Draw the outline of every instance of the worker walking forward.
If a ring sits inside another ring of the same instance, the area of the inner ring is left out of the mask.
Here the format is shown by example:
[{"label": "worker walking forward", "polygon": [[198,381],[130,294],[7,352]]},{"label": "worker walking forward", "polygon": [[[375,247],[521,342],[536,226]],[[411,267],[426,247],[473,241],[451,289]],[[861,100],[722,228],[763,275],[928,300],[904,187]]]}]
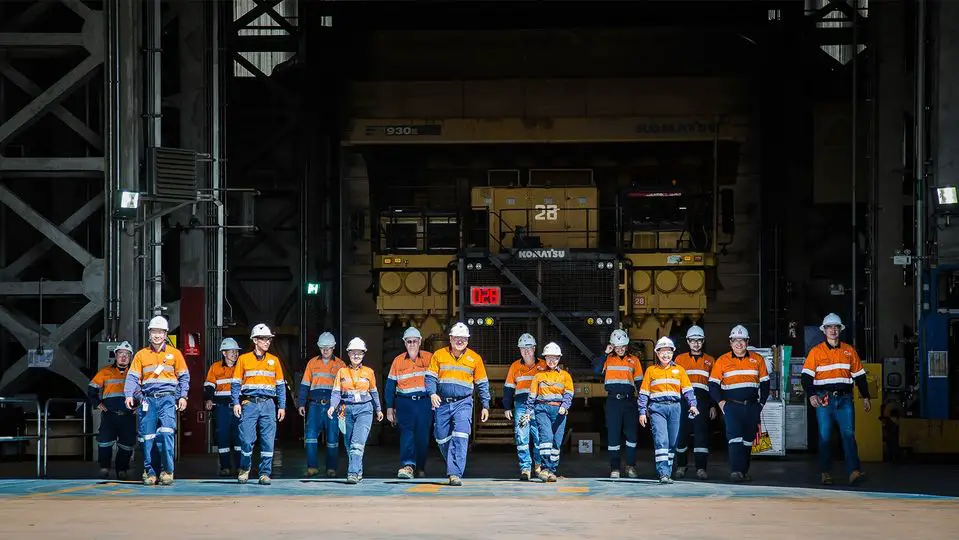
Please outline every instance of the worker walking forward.
[{"label": "worker walking forward", "polygon": [[221,359],[210,366],[204,386],[205,410],[214,412],[215,435],[219,458],[219,476],[231,476],[237,474],[241,447],[239,435],[239,420],[233,413],[231,401],[231,392],[235,367],[240,348],[235,339],[226,337],[220,344]]},{"label": "worker walking forward", "polygon": [[[126,408],[133,410],[136,406],[136,397],[143,396],[139,406],[138,431],[143,443],[144,463],[143,484],[154,486],[157,482],[157,470],[159,469],[159,482],[163,485],[171,485],[174,479],[174,445],[178,411],[186,410],[190,376],[184,357],[180,351],[166,343],[169,327],[167,320],[161,316],[156,316],[148,322],[149,346],[137,352],[127,373],[124,390]],[[153,462],[158,455],[161,463]],[[154,453],[154,445],[158,446],[158,452]]]},{"label": "worker walking forward", "polygon": [[871,411],[871,405],[865,370],[855,349],[850,345],[839,340],[840,334],[845,328],[838,314],[830,313],[823,320],[820,330],[825,334],[826,340],[812,348],[807,355],[802,372],[802,383],[810,403],[816,410],[819,435],[819,458],[821,473],[821,483],[830,486],[833,482],[831,474],[831,436],[834,423],[838,426],[846,464],[849,483],[854,485],[864,479],[859,458],[855,434],[855,417],[853,393],[853,384],[857,387],[863,400],[863,407],[866,412]]},{"label": "worker walking forward", "polygon": [[427,391],[430,395],[432,406],[435,411],[435,422],[434,435],[447,466],[447,472],[450,486],[462,485],[461,479],[465,469],[472,422],[474,387],[478,390],[482,408],[480,415],[480,422],[486,422],[489,414],[490,394],[487,373],[481,356],[467,347],[470,334],[468,327],[460,321],[450,329],[450,346],[434,352],[426,379]]},{"label": "worker walking forward", "polygon": [[268,351],[274,336],[266,324],[256,324],[251,333],[254,349],[238,357],[233,377],[235,381],[230,389],[234,415],[240,419],[239,433],[241,450],[239,470],[237,477],[239,483],[246,483],[249,477],[254,443],[259,433],[260,446],[259,483],[266,485],[271,484],[271,477],[277,421],[282,421],[285,417],[286,395],[283,371],[278,358]]},{"label": "worker walking forward", "polygon": [[637,427],[638,417],[636,393],[643,379],[642,365],[637,357],[626,354],[630,340],[625,330],[617,329],[612,332],[604,354],[594,362],[594,369],[597,374],[604,374],[605,386],[607,397],[605,408],[608,450],[610,461],[610,478],[620,478],[622,438],[625,434],[625,453],[626,473],[629,478],[637,478],[635,467],[638,431]]},{"label": "worker walking forward", "polygon": [[305,435],[304,439],[306,451],[307,468],[305,476],[312,477],[319,474],[319,438],[322,433],[325,440],[325,465],[327,477],[335,477],[338,464],[338,451],[340,434],[337,419],[326,416],[336,375],[346,364],[333,354],[336,341],[332,333],[324,332],[318,337],[317,344],[320,354],[309,361],[305,369],[298,393],[299,414],[306,417]]},{"label": "worker walking forward", "polygon": [[[519,337],[517,345],[520,351],[521,358],[512,363],[508,371],[504,386],[503,399],[506,419],[514,421],[514,436],[520,470],[520,480],[527,481],[534,475],[539,475],[541,469],[539,448],[540,440],[534,412],[526,406],[530,387],[535,376],[546,368],[546,361],[536,358],[536,340],[531,334],[525,333]],[[530,448],[532,442],[532,457]]]},{"label": "worker walking forward", "polygon": [[710,376],[710,395],[724,413],[728,443],[728,456],[731,472],[730,479],[734,482],[750,481],[749,470],[751,459],[752,446],[758,430],[761,410],[770,394],[770,381],[764,358],[747,350],[749,335],[745,327],[738,325],[729,334],[731,351],[719,357],[713,367]]},{"label": "worker walking forward", "polygon": [[699,409],[708,410],[708,415],[698,414],[690,418],[688,405],[684,406],[680,419],[680,429],[676,452],[676,469],[674,474],[676,478],[683,478],[686,473],[688,451],[690,437],[693,442],[693,452],[697,478],[705,481],[708,477],[706,469],[709,450],[709,421],[715,419],[717,412],[711,401],[709,394],[709,375],[715,360],[712,356],[703,353],[704,333],[701,327],[693,325],[687,332],[686,339],[690,352],[681,354],[675,357],[675,364],[684,368],[692,386]]},{"label": "worker walking forward", "polygon": [[363,476],[363,460],[366,444],[372,425],[372,420],[375,413],[377,421],[382,421],[383,417],[376,385],[375,375],[372,369],[362,364],[367,348],[364,341],[358,337],[352,339],[347,347],[350,365],[339,370],[336,375],[328,409],[326,413],[328,418],[332,419],[341,412],[339,409],[342,403],[342,413],[345,417],[345,443],[348,449],[348,464],[347,483],[355,484],[361,481]]},{"label": "worker walking forward", "polygon": [[660,483],[667,484],[673,483],[672,477],[673,463],[680,426],[680,419],[684,410],[681,403],[684,398],[687,404],[686,410],[688,415],[698,415],[697,401],[691,384],[684,368],[672,362],[676,344],[669,338],[664,336],[656,342],[654,349],[657,361],[646,370],[638,398],[639,422],[644,428],[650,422],[653,436],[655,466]]},{"label": "worker walking forward", "polygon": [[535,375],[531,383],[526,405],[524,423],[529,423],[531,412],[535,417],[535,423],[539,432],[539,449],[541,469],[538,474],[539,479],[545,482],[556,482],[561,449],[569,410],[571,406],[574,393],[573,381],[569,373],[558,366],[562,353],[558,344],[551,342],[544,347],[543,352],[546,368]]},{"label": "worker walking forward", "polygon": [[422,335],[415,327],[411,326],[402,334],[406,351],[394,358],[385,384],[386,417],[390,423],[399,427],[400,439],[400,466],[396,476],[401,479],[411,479],[415,475],[420,478],[425,477],[425,467],[429,446],[429,436],[432,426],[433,414],[429,396],[426,390],[426,376],[428,372],[432,354],[421,350]]},{"label": "worker walking forward", "polygon": [[114,362],[98,371],[89,383],[88,390],[88,401],[91,408],[100,411],[100,424],[97,436],[100,477],[109,478],[114,446],[116,446],[116,475],[119,480],[127,479],[129,466],[137,435],[136,420],[134,413],[125,406],[124,393],[125,378],[133,355],[133,349],[129,342],[123,340],[114,351]]}]

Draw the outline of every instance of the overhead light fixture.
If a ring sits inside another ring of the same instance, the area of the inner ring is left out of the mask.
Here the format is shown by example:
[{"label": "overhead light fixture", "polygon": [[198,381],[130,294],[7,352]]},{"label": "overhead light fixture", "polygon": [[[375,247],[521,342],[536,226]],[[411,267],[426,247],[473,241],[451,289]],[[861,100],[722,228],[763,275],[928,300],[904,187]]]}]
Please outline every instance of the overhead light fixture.
[{"label": "overhead light fixture", "polygon": [[936,187],[938,205],[954,205],[959,203],[959,191],[956,186]]},{"label": "overhead light fixture", "polygon": [[136,218],[140,202],[140,193],[135,191],[125,190],[121,190],[117,192],[116,200],[116,206],[114,209],[115,218],[123,220],[130,220]]}]

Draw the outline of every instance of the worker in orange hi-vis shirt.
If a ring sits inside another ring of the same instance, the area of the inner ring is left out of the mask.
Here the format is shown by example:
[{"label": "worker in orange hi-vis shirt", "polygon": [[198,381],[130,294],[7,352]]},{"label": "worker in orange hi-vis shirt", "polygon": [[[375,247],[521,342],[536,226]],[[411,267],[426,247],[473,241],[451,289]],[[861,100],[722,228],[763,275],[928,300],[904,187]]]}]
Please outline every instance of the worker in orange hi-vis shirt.
[{"label": "worker in orange hi-vis shirt", "polygon": [[325,441],[325,455],[326,477],[336,477],[339,454],[338,450],[340,433],[337,420],[328,418],[327,413],[336,373],[347,364],[333,354],[336,343],[334,335],[329,332],[324,332],[318,337],[317,344],[320,354],[310,359],[304,371],[298,394],[299,414],[306,417],[305,436],[306,459],[307,463],[306,477],[313,477],[319,474],[319,435],[323,434]]},{"label": "worker in orange hi-vis shirt", "polygon": [[812,348],[807,355],[802,372],[802,383],[810,404],[815,408],[819,430],[819,457],[821,472],[821,483],[830,486],[833,482],[831,474],[831,437],[833,425],[838,424],[850,485],[864,480],[855,439],[855,416],[853,394],[853,384],[858,388],[863,399],[863,408],[868,413],[871,409],[870,396],[866,378],[866,372],[856,351],[852,346],[839,340],[840,334],[845,328],[839,316],[831,312],[824,319],[819,329],[825,334],[825,341]]},{"label": "worker in orange hi-vis shirt", "polygon": [[239,420],[233,413],[231,402],[231,393],[236,362],[239,355],[240,347],[234,338],[229,337],[222,340],[220,348],[222,359],[215,362],[210,366],[204,386],[205,406],[206,411],[214,411],[215,434],[219,457],[219,476],[232,476],[238,473],[240,452]]},{"label": "worker in orange hi-vis shirt", "polygon": [[127,478],[129,465],[137,435],[136,417],[133,412],[126,408],[124,402],[124,388],[126,373],[130,365],[133,352],[130,342],[122,341],[114,351],[115,362],[99,370],[90,382],[88,388],[88,399],[91,407],[100,411],[100,424],[97,436],[100,476],[108,479],[114,446],[116,446],[116,474],[118,479],[123,480]]},{"label": "worker in orange hi-vis shirt", "polygon": [[681,354],[675,357],[676,365],[683,367],[692,384],[698,407],[703,410],[708,410],[708,415],[701,414],[690,417],[687,406],[681,416],[680,431],[676,451],[676,469],[674,473],[675,478],[684,478],[686,471],[689,438],[693,438],[693,452],[697,476],[701,481],[708,478],[706,469],[709,450],[709,421],[716,418],[717,410],[709,395],[709,374],[716,359],[702,351],[705,335],[701,327],[694,325],[689,328],[686,337],[690,352]]},{"label": "worker in orange hi-vis shirt", "polygon": [[348,466],[347,483],[356,484],[363,479],[363,458],[366,444],[372,425],[374,413],[377,421],[382,421],[383,415],[376,386],[375,374],[372,369],[362,364],[367,348],[365,342],[358,337],[353,339],[346,345],[350,363],[348,367],[341,368],[336,376],[327,415],[331,419],[340,412],[339,407],[343,403],[345,419],[345,443],[348,449]]},{"label": "worker in orange hi-vis shirt", "polygon": [[[518,339],[517,345],[521,358],[513,362],[508,371],[504,385],[503,402],[506,419],[514,421],[514,434],[520,470],[520,480],[527,481],[540,473],[539,431],[535,424],[535,414],[527,415],[527,399],[534,376],[546,369],[546,361],[536,358],[536,342],[534,336],[525,332]],[[520,421],[526,417],[529,421],[524,423]]]},{"label": "worker in orange hi-vis shirt", "polygon": [[539,433],[540,461],[541,469],[537,476],[544,482],[556,482],[561,449],[569,410],[572,405],[574,390],[573,382],[569,372],[559,367],[559,363],[562,353],[558,344],[551,342],[544,347],[543,352],[546,368],[535,375],[531,383],[523,422],[529,424],[531,412],[536,418],[535,423]]},{"label": "worker in orange hi-vis shirt", "polygon": [[397,472],[398,479],[411,479],[415,475],[420,478],[425,477],[425,466],[429,448],[429,438],[432,425],[433,413],[425,381],[433,353],[421,350],[422,336],[417,328],[410,326],[404,331],[403,338],[406,350],[394,358],[385,385],[384,398],[387,410],[386,415],[388,421],[395,426],[398,424],[400,435],[400,458],[401,466]]}]

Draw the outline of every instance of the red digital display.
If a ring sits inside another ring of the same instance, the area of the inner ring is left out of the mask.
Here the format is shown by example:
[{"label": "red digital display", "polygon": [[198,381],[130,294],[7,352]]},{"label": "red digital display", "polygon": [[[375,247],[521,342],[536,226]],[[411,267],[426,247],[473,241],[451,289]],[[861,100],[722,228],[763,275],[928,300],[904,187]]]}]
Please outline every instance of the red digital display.
[{"label": "red digital display", "polygon": [[496,306],[500,305],[501,299],[501,291],[499,286],[470,286],[470,302],[472,306]]}]

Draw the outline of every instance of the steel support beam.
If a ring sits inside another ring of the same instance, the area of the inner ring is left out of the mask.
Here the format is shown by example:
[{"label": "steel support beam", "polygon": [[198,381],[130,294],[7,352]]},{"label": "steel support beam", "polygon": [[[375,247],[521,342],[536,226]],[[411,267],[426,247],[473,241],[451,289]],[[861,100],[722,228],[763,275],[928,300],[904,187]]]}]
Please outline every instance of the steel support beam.
[{"label": "steel support beam", "polygon": [[104,159],[99,157],[82,158],[60,157],[44,157],[10,158],[0,156],[0,172],[67,172],[71,173],[78,172],[102,172],[104,168]]},{"label": "steel support beam", "polygon": [[82,247],[68,235],[64,233],[56,226],[18,197],[4,185],[0,185],[0,202],[6,205],[45,236],[85,267],[92,263],[94,258],[87,250]]},{"label": "steel support beam", "polygon": [[84,47],[83,35],[80,33],[31,33],[9,32],[0,32],[0,48],[38,48],[47,47],[51,48],[76,47]]},{"label": "steel support beam", "polygon": [[82,281],[43,281],[41,282],[0,282],[0,296],[37,296],[41,290],[44,297],[78,295],[84,294],[84,285]]}]

